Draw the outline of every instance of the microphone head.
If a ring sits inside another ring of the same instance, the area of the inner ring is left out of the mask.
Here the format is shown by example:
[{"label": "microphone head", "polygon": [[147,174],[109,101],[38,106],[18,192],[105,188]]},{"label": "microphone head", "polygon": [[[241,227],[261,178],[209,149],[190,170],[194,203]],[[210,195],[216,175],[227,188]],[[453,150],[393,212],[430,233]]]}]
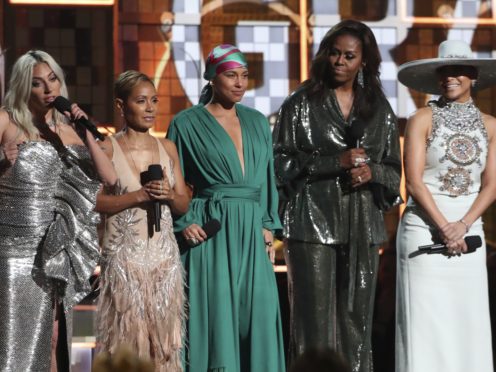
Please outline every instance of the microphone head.
[{"label": "microphone head", "polygon": [[59,112],[63,113],[66,111],[71,112],[71,104],[69,100],[62,96],[59,96],[55,98],[52,104]]},{"label": "microphone head", "polygon": [[205,232],[206,233],[208,238],[212,237],[213,236],[220,230],[221,226],[220,222],[216,219],[212,219],[204,224],[202,227],[202,228]]},{"label": "microphone head", "polygon": [[348,132],[349,139],[355,142],[363,137],[366,125],[367,124],[363,121],[358,119],[354,119],[351,125]]},{"label": "microphone head", "polygon": [[162,166],[159,164],[150,164],[148,168],[149,180],[159,180],[163,179],[163,173]]},{"label": "microphone head", "polygon": [[478,248],[482,246],[482,240],[480,236],[476,235],[471,235],[473,236],[466,236],[464,239],[468,249],[468,252],[473,252]]},{"label": "microphone head", "polygon": [[147,171],[144,171],[140,173],[140,181],[142,185],[144,185],[149,182],[151,181],[158,180],[162,180],[163,178],[162,166],[159,164],[150,164]]}]

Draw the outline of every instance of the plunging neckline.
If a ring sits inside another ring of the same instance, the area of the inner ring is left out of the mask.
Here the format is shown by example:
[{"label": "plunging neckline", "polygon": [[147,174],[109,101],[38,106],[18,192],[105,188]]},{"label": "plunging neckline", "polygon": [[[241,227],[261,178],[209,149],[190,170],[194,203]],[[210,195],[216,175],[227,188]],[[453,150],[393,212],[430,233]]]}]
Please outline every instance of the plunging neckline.
[{"label": "plunging neckline", "polygon": [[[113,137],[115,138],[113,138],[118,146],[122,156],[128,169],[130,173],[140,186],[142,186],[141,181],[141,173],[139,174],[135,174],[138,169],[132,170],[137,167],[136,166],[130,163],[122,147],[117,138]],[[159,164],[162,165],[161,160],[159,145],[157,138],[156,138],[152,136],[153,140],[157,143],[158,156]],[[126,143],[126,148],[130,151],[129,149]],[[153,161],[153,155],[152,157],[152,163]]]},{"label": "plunging neckline", "polygon": [[240,118],[238,112],[236,105],[235,107],[236,116],[239,122],[241,134],[241,141],[243,157],[243,161],[241,161],[237,148],[233,140],[227,131],[220,123],[214,115],[204,106],[202,106],[203,109],[227,137],[233,148],[235,155],[238,160],[238,166],[240,167],[241,173],[243,179],[245,178],[246,160],[245,147],[246,149],[245,142],[245,138],[244,127]]}]

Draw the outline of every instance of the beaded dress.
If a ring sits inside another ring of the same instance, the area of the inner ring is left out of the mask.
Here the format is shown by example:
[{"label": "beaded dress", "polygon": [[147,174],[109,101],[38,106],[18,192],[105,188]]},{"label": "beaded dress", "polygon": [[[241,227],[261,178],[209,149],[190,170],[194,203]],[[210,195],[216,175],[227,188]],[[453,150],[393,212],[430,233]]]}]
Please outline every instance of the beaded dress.
[{"label": "beaded dress", "polygon": [[[453,256],[441,253],[419,254],[418,247],[436,242],[436,229],[419,206],[410,198],[398,229],[397,242],[397,297],[396,372],[437,372],[441,371],[460,372],[474,371],[481,372],[493,372],[485,244],[473,253]],[[442,99],[428,103],[432,110],[432,132],[427,141],[423,181],[431,193],[436,204],[448,221],[456,221],[462,218],[477,197],[481,184],[481,174],[484,170],[487,156],[488,138],[480,113],[471,100],[465,103],[447,102]],[[485,241],[480,217],[471,227],[468,235],[479,235]]]},{"label": "beaded dress", "polygon": [[[107,216],[103,244],[103,256],[100,294],[97,309],[97,337],[101,349],[113,353],[120,344],[127,344],[141,357],[153,358],[157,371],[175,372],[182,370],[180,351],[182,346],[184,303],[183,280],[183,271],[178,248],[173,231],[171,212],[168,205],[162,203],[160,232],[153,232],[150,222],[153,218],[153,207],[151,202],[146,209],[141,207],[129,208],[116,214]],[[124,194],[142,188],[139,178],[133,171],[117,141],[110,137],[114,149],[112,161],[119,177],[115,193]],[[160,142],[156,139],[158,145],[161,165],[166,168],[171,188],[175,183],[170,159]]]},{"label": "beaded dress", "polygon": [[86,147],[77,145],[62,147],[57,150],[49,141],[31,141],[20,145],[17,159],[12,167],[4,169],[0,177],[0,371],[29,371],[38,372],[50,370],[51,342],[54,317],[54,299],[63,302],[68,337],[66,342],[70,348],[72,321],[70,309],[91,291],[89,279],[99,259],[97,232],[96,228],[99,218],[94,208],[100,183],[93,169],[92,161]]}]

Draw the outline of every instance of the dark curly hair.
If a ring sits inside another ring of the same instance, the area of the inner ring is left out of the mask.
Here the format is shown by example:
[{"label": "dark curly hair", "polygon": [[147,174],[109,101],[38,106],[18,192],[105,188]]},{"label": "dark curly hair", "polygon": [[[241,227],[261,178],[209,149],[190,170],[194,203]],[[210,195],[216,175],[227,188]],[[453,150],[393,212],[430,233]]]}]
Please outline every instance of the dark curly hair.
[{"label": "dark curly hair", "polygon": [[361,41],[362,49],[362,58],[365,65],[363,69],[364,87],[362,88],[355,79],[353,87],[355,95],[355,105],[358,111],[358,116],[363,119],[369,118],[373,115],[374,104],[380,97],[385,97],[383,91],[379,76],[380,76],[379,68],[382,61],[375,37],[370,28],[361,22],[353,20],[343,20],[328,31],[320,43],[318,51],[312,62],[310,73],[310,78],[301,85],[307,90],[309,99],[323,99],[328,96],[329,90],[336,87],[336,83],[333,78],[331,64],[329,57],[337,37],[344,35],[350,35]]}]

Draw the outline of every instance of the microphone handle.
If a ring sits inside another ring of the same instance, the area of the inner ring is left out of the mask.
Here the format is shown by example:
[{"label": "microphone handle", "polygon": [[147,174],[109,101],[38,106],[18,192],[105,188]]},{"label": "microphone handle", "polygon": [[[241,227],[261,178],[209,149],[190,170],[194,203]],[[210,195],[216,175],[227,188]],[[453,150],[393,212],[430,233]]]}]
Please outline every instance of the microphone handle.
[{"label": "microphone handle", "polygon": [[84,127],[93,134],[94,138],[97,140],[103,141],[104,140],[104,136],[100,133],[96,127],[87,120],[83,118],[82,118],[75,120],[75,123]]},{"label": "microphone handle", "polygon": [[420,246],[418,248],[419,251],[429,251],[441,249],[445,249],[447,245],[440,243],[436,244],[432,244],[428,245]]},{"label": "microphone handle", "polygon": [[160,231],[161,211],[161,206],[159,201],[155,201],[154,204],[154,219],[155,231],[158,232]]}]

